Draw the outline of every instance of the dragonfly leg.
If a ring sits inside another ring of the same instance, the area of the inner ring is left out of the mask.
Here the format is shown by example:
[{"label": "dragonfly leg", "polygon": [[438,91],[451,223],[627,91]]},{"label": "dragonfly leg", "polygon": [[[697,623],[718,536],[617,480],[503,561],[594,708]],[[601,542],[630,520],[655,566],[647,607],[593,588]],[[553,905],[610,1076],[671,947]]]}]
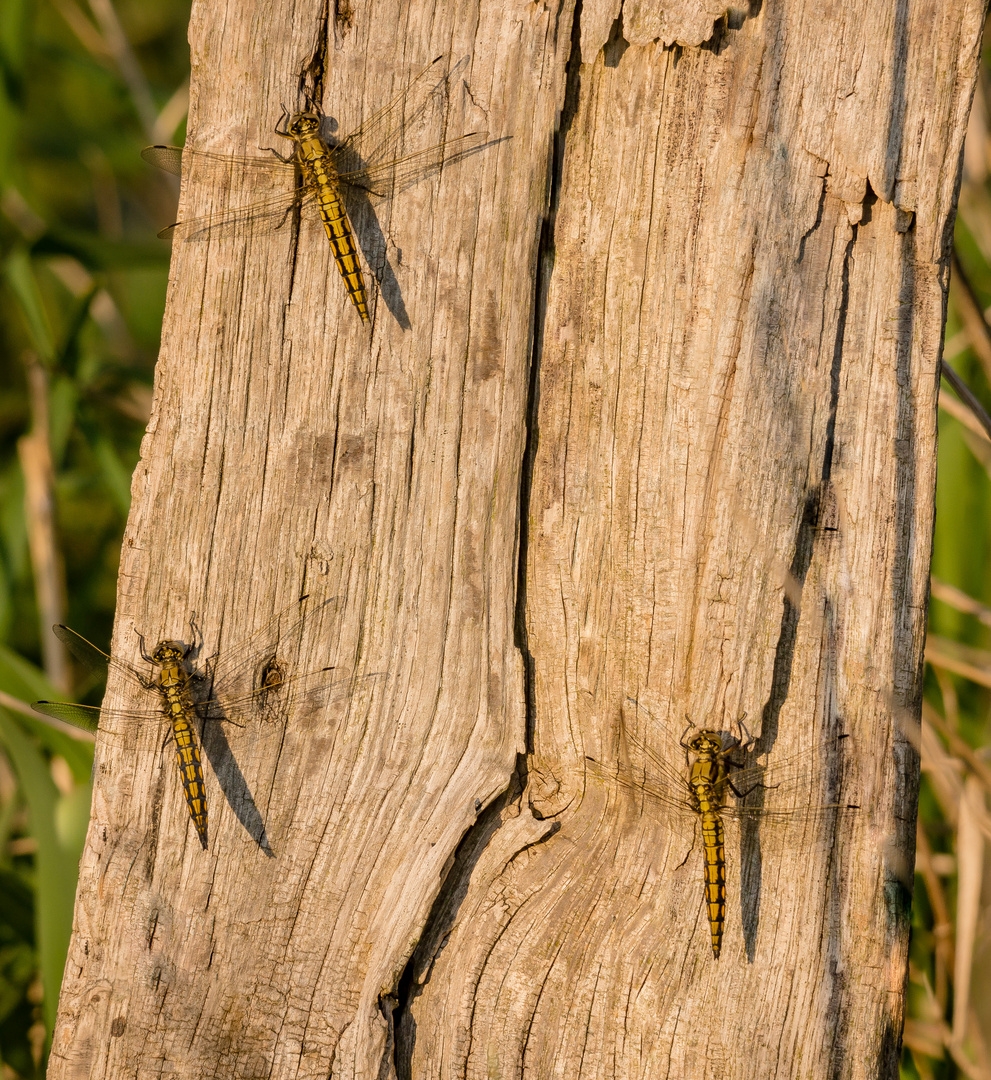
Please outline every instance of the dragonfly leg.
[{"label": "dragonfly leg", "polygon": [[[291,153],[287,155],[282,155],[276,148],[259,146],[259,149],[273,153],[283,164],[293,164],[295,161],[295,154]],[[276,133],[280,135],[284,133],[276,131]]]},{"label": "dragonfly leg", "polygon": [[689,749],[689,744],[686,738],[689,732],[696,726],[687,713],[685,715],[687,724],[679,740],[679,744],[685,749]]},{"label": "dragonfly leg", "polygon": [[288,131],[287,124],[291,116],[290,112],[284,103],[280,103],[282,111],[274,129],[275,134],[288,138],[292,137]]},{"label": "dragonfly leg", "polygon": [[686,714],[687,725],[682,734],[679,740],[679,744],[685,751],[686,768],[690,769],[691,763],[690,753],[692,752],[691,742],[687,737],[689,732],[693,730],[696,726],[689,716]]},{"label": "dragonfly leg", "polygon": [[190,636],[190,640],[183,652],[183,660],[192,655],[197,655],[202,647],[203,643],[202,633],[196,622],[197,614],[192,612],[189,620]]},{"label": "dragonfly leg", "polygon": [[735,746],[745,751],[751,747],[755,741],[755,739],[743,723],[748,713],[744,712],[736,719],[735,724],[738,734],[735,738]]},{"label": "dragonfly leg", "polygon": [[[757,789],[771,790],[780,786],[780,784],[773,784],[769,785],[759,780],[754,783],[744,791],[740,791],[733,783],[730,772],[727,771],[726,781],[727,785],[736,797],[741,799],[745,798]],[[736,763],[732,763],[738,768],[743,767]]]},{"label": "dragonfly leg", "polygon": [[744,791],[737,789],[730,778],[727,775],[727,785],[736,797],[741,799],[745,798],[754,791],[759,788],[766,789],[771,789],[780,785],[767,785],[760,781],[756,782]]},{"label": "dragonfly leg", "polygon": [[149,655],[146,648],[145,637],[135,628],[134,628],[137,638],[138,636],[140,654],[144,660],[150,663],[154,663],[153,657]]},{"label": "dragonfly leg", "polygon": [[[144,636],[135,628],[133,628],[139,640],[139,648],[142,658],[151,664],[155,664],[153,657],[148,654]],[[154,679],[146,678],[136,671],[135,673],[146,690],[154,690],[158,685]]]},{"label": "dragonfly leg", "polygon": [[[281,103],[282,112],[273,132],[282,137],[293,139],[286,126],[291,115],[284,103]],[[283,156],[277,149],[269,147],[259,147],[259,149],[272,152],[278,159],[287,164],[292,163],[295,159],[295,145],[293,150],[288,156]]]},{"label": "dragonfly leg", "polygon": [[743,724],[743,721],[747,715],[744,711],[735,723],[738,734],[734,735],[730,730],[730,743],[722,749],[721,754],[726,755],[734,751],[739,750],[746,752],[753,744],[755,740]]}]

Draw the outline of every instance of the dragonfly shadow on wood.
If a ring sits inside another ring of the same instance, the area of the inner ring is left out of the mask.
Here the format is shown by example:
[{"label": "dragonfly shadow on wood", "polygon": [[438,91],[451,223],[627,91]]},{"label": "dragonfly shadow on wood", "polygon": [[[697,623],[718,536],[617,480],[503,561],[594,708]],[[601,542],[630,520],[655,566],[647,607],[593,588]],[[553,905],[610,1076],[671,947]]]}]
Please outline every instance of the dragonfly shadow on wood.
[{"label": "dragonfly shadow on wood", "polygon": [[243,827],[266,856],[274,857],[266,832],[264,822],[245,778],[230,746],[223,724],[205,722],[214,719],[238,723],[223,715],[222,706],[217,707],[216,715],[204,717],[201,737],[202,747],[227,802]]}]

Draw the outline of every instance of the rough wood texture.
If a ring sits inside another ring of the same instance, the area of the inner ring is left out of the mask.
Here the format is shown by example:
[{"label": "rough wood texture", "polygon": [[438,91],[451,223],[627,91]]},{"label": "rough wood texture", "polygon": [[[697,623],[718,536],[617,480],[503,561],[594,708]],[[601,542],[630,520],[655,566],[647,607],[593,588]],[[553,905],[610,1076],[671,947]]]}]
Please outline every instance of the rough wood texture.
[{"label": "rough wood texture", "polygon": [[[574,28],[570,6],[340,4],[328,23],[319,3],[194,4],[192,146],[237,154],[264,145],[304,73],[345,133],[437,54],[472,58],[452,89],[437,138],[481,128],[503,142],[403,194],[365,227],[366,250],[388,265],[369,330],[351,308],[318,223],[265,235],[177,245],[155,397],[123,553],[116,652],[135,657],[132,624],[149,636],[182,636],[190,609],[199,611],[208,651],[237,643],[305,589],[329,598],[290,659],[301,671],[327,663],[356,678],[354,695],[321,711],[223,726],[230,753],[206,768],[211,848],[200,851],[159,727],[133,725],[99,741],[96,793],[49,1076],[302,1077],[851,1077],[895,1075],[903,1005],[916,763],[899,725],[917,717],[933,505],[937,371],[954,192],[984,10],[978,0],[819,5],[793,0],[717,19],[713,6],[586,3]],[[584,770],[584,754],[615,761],[621,725],[651,744],[691,717],[719,728],[746,711],[775,757],[839,723],[855,740],[843,791],[865,805],[860,823],[814,850],[768,831],[741,864],[732,847],[726,941],[718,963],[709,954],[697,858],[682,866],[661,817]],[[252,200],[250,174],[221,191],[193,175],[184,192],[184,215]],[[525,546],[526,649],[514,639],[519,533]],[[536,257],[550,189],[556,212]],[[532,351],[531,453],[524,458]],[[550,152],[562,108],[559,172]]]}]

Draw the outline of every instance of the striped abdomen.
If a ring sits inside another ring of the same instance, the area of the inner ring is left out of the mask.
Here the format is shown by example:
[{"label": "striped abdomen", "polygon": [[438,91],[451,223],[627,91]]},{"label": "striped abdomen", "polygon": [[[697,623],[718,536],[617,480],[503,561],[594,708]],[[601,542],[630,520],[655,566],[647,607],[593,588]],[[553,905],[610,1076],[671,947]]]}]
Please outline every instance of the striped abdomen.
[{"label": "striped abdomen", "polygon": [[196,713],[188,688],[188,676],[179,666],[163,668],[159,682],[159,687],[165,699],[166,711],[171,722],[181,778],[190,815],[195,826],[203,849],[207,849],[207,810],[201,760],[193,729]]},{"label": "striped abdomen", "polygon": [[725,916],[725,875],[724,830],[719,811],[708,811],[701,814],[705,868],[705,897],[710,930],[712,951],[715,958],[719,956]]},{"label": "striped abdomen", "polygon": [[690,783],[697,811],[701,817],[705,868],[705,900],[710,930],[712,951],[715,958],[719,956],[725,918],[725,869],[724,828],[720,813],[722,805],[722,789],[726,773],[718,761],[701,760],[693,766]]},{"label": "striped abdomen", "polygon": [[308,180],[316,187],[320,214],[332,246],[333,253],[349,295],[362,320],[369,321],[365,283],[351,229],[339,190],[336,170],[322,146],[310,145],[309,139],[300,142],[300,158]]}]

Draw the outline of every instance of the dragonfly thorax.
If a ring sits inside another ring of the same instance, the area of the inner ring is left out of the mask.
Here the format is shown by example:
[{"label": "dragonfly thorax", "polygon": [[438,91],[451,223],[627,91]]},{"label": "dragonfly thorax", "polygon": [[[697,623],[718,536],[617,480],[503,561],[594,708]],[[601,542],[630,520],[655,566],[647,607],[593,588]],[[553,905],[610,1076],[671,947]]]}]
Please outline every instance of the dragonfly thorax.
[{"label": "dragonfly thorax", "polygon": [[305,112],[294,114],[288,121],[286,131],[291,138],[298,139],[306,138],[319,134],[320,126],[320,118],[314,113]]}]

